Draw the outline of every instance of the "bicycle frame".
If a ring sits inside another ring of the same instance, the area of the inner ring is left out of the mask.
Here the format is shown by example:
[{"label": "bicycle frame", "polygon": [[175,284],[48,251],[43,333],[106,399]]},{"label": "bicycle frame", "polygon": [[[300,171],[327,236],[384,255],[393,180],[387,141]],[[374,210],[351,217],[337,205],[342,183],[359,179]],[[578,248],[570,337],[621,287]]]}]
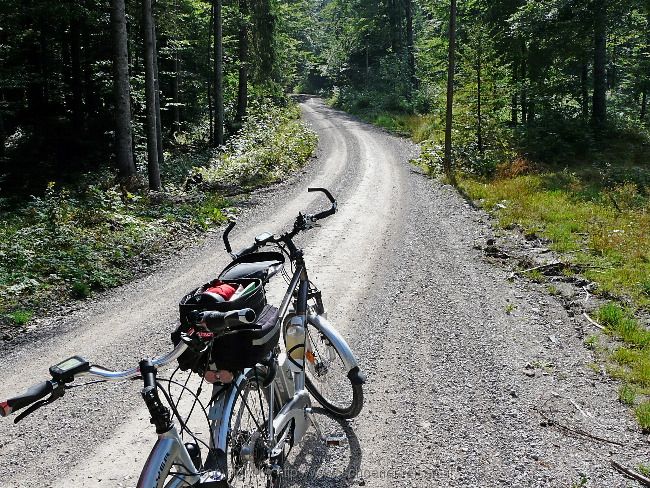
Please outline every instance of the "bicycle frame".
[{"label": "bicycle frame", "polygon": [[[174,426],[172,429],[160,435],[145,464],[138,482],[137,488],[155,488],[172,487],[191,486],[201,481],[200,477],[196,470],[189,454],[176,428]],[[176,478],[165,485],[166,480],[164,476],[173,465],[179,466],[179,469],[186,471],[184,475],[179,474]]]},{"label": "bicycle frame", "polygon": [[[271,457],[279,456],[286,443],[298,444],[304,436],[310,424],[314,424],[320,436],[321,434],[311,414],[311,398],[305,387],[305,370],[293,371],[293,378],[285,377],[285,370],[278,361],[287,357],[275,357],[273,368],[276,372],[275,378],[265,393],[269,404],[268,425],[268,435],[272,448],[270,453]],[[345,340],[323,316],[322,310],[310,311],[308,307],[309,293],[309,280],[302,252],[297,250],[295,262],[296,267],[280,306],[277,327],[281,327],[296,291],[294,314],[304,316],[306,328],[309,324],[326,336],[341,354],[342,359],[349,372],[349,376],[358,374],[359,368],[355,357]],[[225,459],[232,411],[240,391],[240,387],[245,381],[249,368],[236,378],[232,387],[214,403],[209,413],[209,417],[212,423],[212,446]],[[294,382],[294,396],[283,404],[278,412],[274,413],[275,398],[284,390],[284,383]],[[289,440],[285,434],[292,425],[292,439]],[[219,393],[220,386],[214,385],[214,395]],[[317,297],[318,308],[323,307]],[[277,438],[276,433],[281,433],[283,437]],[[283,337],[287,330],[283,330]]]}]

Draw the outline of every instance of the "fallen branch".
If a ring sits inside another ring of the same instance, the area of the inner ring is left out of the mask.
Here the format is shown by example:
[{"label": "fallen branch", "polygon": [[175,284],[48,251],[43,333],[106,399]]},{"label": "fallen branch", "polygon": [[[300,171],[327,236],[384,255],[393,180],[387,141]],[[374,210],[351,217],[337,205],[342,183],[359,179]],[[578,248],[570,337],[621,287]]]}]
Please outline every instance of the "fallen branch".
[{"label": "fallen branch", "polygon": [[514,271],[513,274],[525,274],[533,271],[544,270],[550,269],[558,267],[563,267],[567,266],[564,263],[560,262],[553,262],[555,263],[550,263],[530,268],[523,270]]},{"label": "fallen branch", "polygon": [[584,311],[583,315],[590,323],[599,329],[603,331],[604,331],[606,330],[607,329],[599,324],[594,320],[585,312]]},{"label": "fallen branch", "polygon": [[629,468],[627,468],[622,465],[614,460],[611,460],[611,464],[616,470],[629,477],[647,486],[650,486],[650,479],[635,471]]},{"label": "fallen branch", "polygon": [[553,425],[563,431],[574,435],[581,436],[592,439],[596,441],[616,445],[624,448],[624,444],[618,441],[613,440],[601,437],[587,432],[579,429],[575,429],[562,424],[549,417],[544,411],[544,408],[550,399],[550,397],[538,410],[540,414],[549,425]]}]

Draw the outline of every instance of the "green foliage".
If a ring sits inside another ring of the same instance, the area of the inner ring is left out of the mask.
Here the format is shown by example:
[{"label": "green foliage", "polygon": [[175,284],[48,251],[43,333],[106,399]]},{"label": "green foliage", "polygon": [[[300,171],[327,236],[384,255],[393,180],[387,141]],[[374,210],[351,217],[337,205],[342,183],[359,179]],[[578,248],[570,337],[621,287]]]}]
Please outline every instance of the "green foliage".
[{"label": "green foliage", "polygon": [[[295,105],[283,109],[266,106],[259,108],[258,115],[250,116],[241,132],[231,139],[227,147],[218,154],[219,160],[228,161],[227,169],[212,170],[209,165],[214,151],[196,149],[188,153],[182,151],[168,159],[170,179],[177,185],[168,184],[164,194],[134,194],[115,186],[110,177],[98,183],[96,177],[88,176],[95,184],[81,185],[74,189],[50,184],[43,197],[36,197],[16,211],[4,211],[0,223],[0,315],[17,324],[27,322],[32,314],[24,310],[40,310],[49,302],[68,298],[86,298],[94,292],[112,287],[131,279],[138,270],[157,259],[167,243],[179,235],[190,237],[226,220],[224,209],[232,204],[215,189],[244,188],[274,181],[305,163],[315,148],[317,136],[298,121],[300,111]],[[183,188],[188,172],[198,172],[206,178],[199,192],[196,187]],[[216,176],[211,180],[211,170]]]},{"label": "green foliage", "polygon": [[580,474],[580,479],[572,483],[571,488],[584,488],[586,487],[588,483],[588,479],[585,474]]},{"label": "green foliage", "polygon": [[645,464],[641,464],[637,466],[638,471],[645,476],[650,476],[650,466]]},{"label": "green foliage", "polygon": [[650,347],[650,331],[640,325],[630,310],[623,308],[621,305],[611,302],[598,309],[597,317],[601,324],[605,326],[610,333],[614,334],[619,338],[628,344],[641,349]]},{"label": "green foliage", "polygon": [[19,326],[26,325],[31,319],[33,315],[33,312],[26,310],[17,310],[7,315],[8,317],[14,324]]},{"label": "green foliage", "polygon": [[277,181],[290,172],[304,165],[315,149],[317,141],[315,133],[300,123],[298,119],[300,113],[296,105],[286,109],[264,106],[247,118],[240,132],[228,141],[224,152],[219,154],[208,166],[196,169],[201,176],[203,188],[231,192]]}]

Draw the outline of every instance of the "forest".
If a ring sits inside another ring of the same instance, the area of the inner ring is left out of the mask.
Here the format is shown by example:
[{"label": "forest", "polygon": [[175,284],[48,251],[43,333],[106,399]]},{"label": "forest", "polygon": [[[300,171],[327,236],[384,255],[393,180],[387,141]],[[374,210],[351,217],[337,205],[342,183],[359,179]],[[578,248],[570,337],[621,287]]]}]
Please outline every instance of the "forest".
[{"label": "forest", "polygon": [[599,283],[601,292],[625,298],[632,307],[650,306],[649,128],[648,93],[650,86],[650,3],[646,0],[445,0],[70,0],[62,2],[4,0],[0,5],[0,244],[0,314],[8,323],[23,324],[52,297],[79,298],[126,281],[178,234],[192,235],[226,219],[234,196],[284,177],[307,162],[316,147],[316,135],[302,123],[292,93],[309,93],[378,126],[413,139],[423,148],[417,163],[432,176],[440,175],[477,205],[495,213],[501,225],[549,240],[556,251],[572,254],[572,265]]}]

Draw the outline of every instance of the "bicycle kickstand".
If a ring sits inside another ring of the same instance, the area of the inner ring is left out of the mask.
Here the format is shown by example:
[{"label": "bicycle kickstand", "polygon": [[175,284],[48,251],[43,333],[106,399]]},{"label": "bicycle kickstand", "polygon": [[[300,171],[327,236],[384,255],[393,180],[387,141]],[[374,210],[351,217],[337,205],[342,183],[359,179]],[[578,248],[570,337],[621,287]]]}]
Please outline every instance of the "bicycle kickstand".
[{"label": "bicycle kickstand", "polygon": [[335,447],[340,446],[346,443],[347,439],[346,435],[337,436],[333,435],[327,436],[324,435],[316,418],[311,407],[307,407],[305,410],[305,414],[310,421],[316,431],[318,437],[325,443],[327,447]]}]

